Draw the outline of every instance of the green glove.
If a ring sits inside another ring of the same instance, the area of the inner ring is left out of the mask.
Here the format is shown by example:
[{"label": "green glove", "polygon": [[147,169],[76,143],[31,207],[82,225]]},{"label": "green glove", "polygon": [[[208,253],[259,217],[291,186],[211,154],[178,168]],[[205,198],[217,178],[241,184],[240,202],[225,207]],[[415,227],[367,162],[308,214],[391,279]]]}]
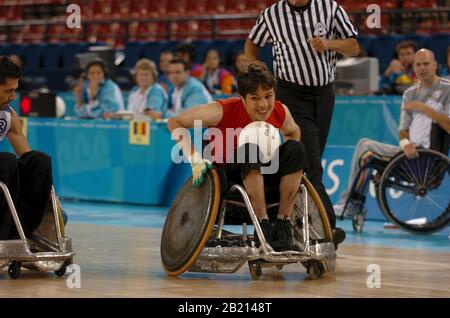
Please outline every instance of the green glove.
[{"label": "green glove", "polygon": [[211,161],[202,158],[201,155],[195,152],[195,153],[188,157],[189,161],[191,162],[192,174],[193,178],[192,182],[195,188],[199,186],[203,183],[205,174],[213,167]]}]

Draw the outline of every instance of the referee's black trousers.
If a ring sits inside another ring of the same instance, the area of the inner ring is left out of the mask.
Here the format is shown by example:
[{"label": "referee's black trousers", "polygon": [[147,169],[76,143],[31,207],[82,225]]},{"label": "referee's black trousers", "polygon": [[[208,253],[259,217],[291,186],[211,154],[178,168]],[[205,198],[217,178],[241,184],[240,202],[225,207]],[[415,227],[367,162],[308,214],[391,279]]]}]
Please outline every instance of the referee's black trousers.
[{"label": "referee's black trousers", "polygon": [[[6,184],[13,200],[25,233],[28,237],[38,227],[41,221],[48,202],[52,183],[52,175],[51,160],[49,156],[41,152],[35,151],[30,151],[17,158],[13,153],[0,153],[0,181]],[[2,191],[0,193],[0,240],[17,237],[17,232],[6,201]]]},{"label": "referee's black trousers", "polygon": [[332,203],[322,182],[322,177],[323,169],[321,163],[321,158],[323,154],[331,122],[334,105],[334,95],[331,84],[325,86],[317,87],[301,86],[278,79],[277,84],[277,99],[286,105],[290,111],[295,121],[301,127],[301,140],[306,148],[309,165],[309,167],[306,171],[307,176],[317,191],[323,202],[329,218],[332,228],[335,228],[336,220]]}]

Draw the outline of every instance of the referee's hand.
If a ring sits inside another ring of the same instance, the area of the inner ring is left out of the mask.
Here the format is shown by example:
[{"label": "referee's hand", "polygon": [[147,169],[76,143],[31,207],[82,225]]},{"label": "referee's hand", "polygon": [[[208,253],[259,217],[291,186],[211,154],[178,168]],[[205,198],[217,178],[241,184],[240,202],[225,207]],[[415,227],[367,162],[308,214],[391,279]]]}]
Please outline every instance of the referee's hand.
[{"label": "referee's hand", "polygon": [[329,49],[328,42],[328,40],[324,38],[319,37],[315,37],[307,40],[307,42],[311,44],[312,48],[313,48],[320,53],[321,53]]}]

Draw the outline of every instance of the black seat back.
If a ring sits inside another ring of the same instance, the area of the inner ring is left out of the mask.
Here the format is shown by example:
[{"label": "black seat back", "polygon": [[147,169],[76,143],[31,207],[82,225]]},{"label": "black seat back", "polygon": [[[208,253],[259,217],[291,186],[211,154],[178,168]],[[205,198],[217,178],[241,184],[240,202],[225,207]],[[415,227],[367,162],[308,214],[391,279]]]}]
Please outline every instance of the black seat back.
[{"label": "black seat back", "polygon": [[442,128],[437,124],[433,122],[430,135],[430,149],[438,151],[448,156],[448,154],[450,146],[450,135]]}]

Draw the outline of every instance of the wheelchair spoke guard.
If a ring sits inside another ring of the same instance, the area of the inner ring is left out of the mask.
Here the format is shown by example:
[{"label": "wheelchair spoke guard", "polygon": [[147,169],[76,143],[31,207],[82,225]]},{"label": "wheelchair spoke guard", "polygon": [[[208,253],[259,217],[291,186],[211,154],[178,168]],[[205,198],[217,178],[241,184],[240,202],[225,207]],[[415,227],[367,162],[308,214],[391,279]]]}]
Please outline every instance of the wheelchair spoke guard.
[{"label": "wheelchair spoke guard", "polygon": [[214,168],[205,176],[205,180],[199,188],[192,185],[192,178],[188,179],[178,193],[168,213],[161,237],[161,257],[164,268],[168,275],[173,276],[177,276],[188,270],[195,262],[212,232],[219,208],[220,198],[220,187],[219,176]]}]

